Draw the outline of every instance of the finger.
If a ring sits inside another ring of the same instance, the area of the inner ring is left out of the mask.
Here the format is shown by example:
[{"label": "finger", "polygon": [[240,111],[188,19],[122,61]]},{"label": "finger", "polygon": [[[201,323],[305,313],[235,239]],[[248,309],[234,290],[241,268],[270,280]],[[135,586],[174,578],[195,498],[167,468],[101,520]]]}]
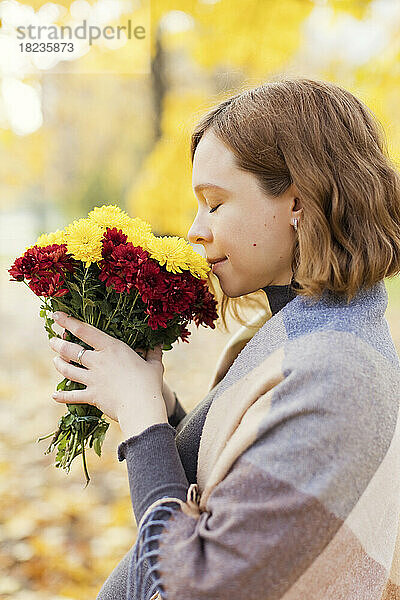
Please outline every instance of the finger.
[{"label": "finger", "polygon": [[98,329],[92,325],[79,320],[61,311],[53,312],[53,318],[60,326],[65,328],[78,338],[97,350],[101,350],[112,341],[114,342],[115,338]]},{"label": "finger", "polygon": [[87,385],[89,381],[89,371],[85,369],[80,368],[76,366],[72,365],[59,356],[55,356],[53,360],[55,365],[56,370],[69,380]]},{"label": "finger", "polygon": [[[78,344],[71,342],[54,337],[49,340],[49,344],[51,348],[61,356],[64,360],[78,362],[78,353],[82,350],[82,346]],[[82,366],[89,367],[93,366],[93,362],[95,351],[90,350],[86,350],[81,357]]]},{"label": "finger", "polygon": [[60,403],[77,404],[81,403],[95,405],[91,398],[86,390],[73,390],[69,391],[55,391],[52,395],[53,399]]}]

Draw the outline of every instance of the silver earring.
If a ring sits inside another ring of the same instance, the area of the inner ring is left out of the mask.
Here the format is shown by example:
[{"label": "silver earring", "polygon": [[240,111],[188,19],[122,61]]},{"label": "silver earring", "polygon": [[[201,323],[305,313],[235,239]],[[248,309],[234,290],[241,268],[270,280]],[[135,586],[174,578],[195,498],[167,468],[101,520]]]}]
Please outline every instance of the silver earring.
[{"label": "silver earring", "polygon": [[297,218],[293,218],[292,221],[293,227],[294,225],[294,229],[297,233],[298,227],[298,220]]}]

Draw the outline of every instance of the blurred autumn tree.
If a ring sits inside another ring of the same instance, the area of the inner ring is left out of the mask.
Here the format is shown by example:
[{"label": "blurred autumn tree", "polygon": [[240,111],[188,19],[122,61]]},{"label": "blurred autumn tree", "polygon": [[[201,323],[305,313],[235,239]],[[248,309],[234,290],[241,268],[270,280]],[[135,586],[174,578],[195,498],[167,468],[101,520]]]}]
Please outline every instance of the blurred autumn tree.
[{"label": "blurred autumn tree", "polygon": [[[100,49],[79,59],[64,73],[43,73],[39,80],[29,76],[24,81],[40,87],[44,124],[32,134],[23,136],[0,130],[1,159],[0,164],[1,206],[6,207],[20,202],[57,208],[66,221],[83,215],[95,205],[112,202],[126,208],[130,213],[148,219],[157,233],[186,235],[196,211],[196,202],[191,190],[190,135],[193,125],[210,106],[239,91],[259,84],[278,74],[298,74],[334,81],[347,87],[367,103],[383,123],[389,138],[389,146],[394,159],[400,156],[400,125],[397,116],[399,80],[399,40],[393,3],[363,0],[263,0],[152,0],[150,14],[151,68],[149,74],[127,73],[131,57],[126,48],[119,52],[118,62],[110,74],[110,59]],[[79,74],[79,65],[97,69],[97,74]],[[373,45],[374,31],[380,30],[383,42]],[[45,4],[44,0],[26,3],[37,9]],[[61,2],[67,9],[72,3]]]},{"label": "blurred autumn tree", "polygon": [[[280,2],[247,2],[245,11],[241,2],[224,0],[214,3],[161,0],[155,3],[152,12],[152,78],[154,105],[156,109],[154,129],[154,144],[142,167],[140,175],[133,183],[127,197],[127,205],[131,212],[150,220],[156,230],[185,237],[195,214],[195,201],[191,190],[190,145],[190,131],[195,122],[209,106],[246,84],[265,80],[270,74],[284,69],[301,43],[301,24],[313,8],[313,2],[306,0],[284,0]],[[284,19],[285,36],[281,28]]]},{"label": "blurred autumn tree", "polygon": [[[400,156],[400,125],[397,116],[398,95],[400,70],[398,66],[399,42],[390,43],[391,32],[387,30],[386,51],[353,62],[333,53],[325,63],[313,65],[312,55],[319,52],[317,45],[304,52],[302,47],[313,42],[306,35],[304,24],[321,3],[304,0],[282,0],[278,3],[271,0],[246,2],[245,11],[241,0],[222,0],[214,2],[158,0],[152,11],[152,90],[156,112],[154,116],[154,144],[143,165],[139,177],[134,179],[127,197],[127,205],[131,212],[150,220],[156,229],[165,233],[185,236],[195,214],[195,202],[191,189],[191,174],[189,150],[191,129],[199,117],[212,105],[242,89],[258,85],[277,73],[300,74],[333,81],[345,86],[363,99],[377,115],[388,133],[390,154],[396,159]],[[325,3],[325,8],[331,25],[340,31],[353,26],[356,34],[358,24],[365,25],[360,35],[368,34],[369,23],[375,24],[369,1],[343,0],[332,0]]]}]

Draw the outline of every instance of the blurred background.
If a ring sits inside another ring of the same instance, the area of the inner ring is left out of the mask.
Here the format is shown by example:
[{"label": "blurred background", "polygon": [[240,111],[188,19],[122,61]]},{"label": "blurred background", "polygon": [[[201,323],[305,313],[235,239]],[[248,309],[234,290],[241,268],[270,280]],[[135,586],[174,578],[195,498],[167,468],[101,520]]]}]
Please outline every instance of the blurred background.
[{"label": "blurred background", "polygon": [[[392,159],[400,160],[400,2],[396,0],[154,0],[150,2],[110,0],[64,2],[20,2],[0,1],[0,453],[0,598],[20,600],[93,600],[107,577],[135,541],[136,529],[130,498],[125,462],[118,463],[117,446],[124,439],[116,422],[110,425],[100,459],[92,452],[87,460],[92,480],[85,490],[80,456],[75,460],[69,475],[53,466],[55,455],[44,455],[48,440],[37,444],[35,439],[52,431],[65,409],[50,398],[59,378],[38,311],[40,300],[20,284],[9,282],[8,267],[42,233],[61,228],[98,205],[113,204],[152,223],[154,233],[185,236],[196,213],[196,201],[192,192],[189,141],[192,126],[210,106],[245,87],[253,87],[279,74],[310,76],[335,82],[355,93],[375,112],[385,129]],[[128,39],[79,45],[70,56],[22,55],[14,34],[20,24],[69,24],[84,18],[93,25],[125,25],[129,19],[145,27],[146,38],[141,46]],[[238,325],[230,321],[230,332],[192,328],[191,344],[163,353],[167,380],[188,411],[204,397],[219,353]],[[396,279],[386,281],[389,297],[387,320],[400,353],[400,281]]]}]

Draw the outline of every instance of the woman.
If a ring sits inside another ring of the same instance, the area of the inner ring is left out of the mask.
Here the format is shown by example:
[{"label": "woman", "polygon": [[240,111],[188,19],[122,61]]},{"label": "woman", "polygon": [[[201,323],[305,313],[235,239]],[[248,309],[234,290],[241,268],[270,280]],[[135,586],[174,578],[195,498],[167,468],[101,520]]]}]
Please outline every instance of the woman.
[{"label": "woman", "polygon": [[200,207],[188,236],[191,243],[202,244],[226,299],[236,299],[262,289],[268,298],[272,314],[252,338],[245,328],[224,353],[208,396],[188,416],[164,381],[160,347],[147,353],[146,361],[124,344],[90,326],[59,312],[58,323],[95,348],[81,356],[85,371],[67,363],[76,360],[81,346],[54,338],[49,343],[58,354],[55,367],[62,375],[86,384],[85,390],[57,394],[59,402],[89,402],[118,422],[126,439],[118,448],[119,461],[126,459],[133,507],[138,524],[138,540],[103,585],[97,599],[151,598],[186,599],[367,599],[400,598],[399,545],[397,538],[400,510],[400,442],[397,424],[400,395],[400,364],[385,316],[387,295],[383,279],[400,273],[400,178],[387,156],[378,125],[366,107],[349,92],[333,84],[305,79],[286,79],[243,92],[219,104],[202,119],[192,135],[193,187]]}]

